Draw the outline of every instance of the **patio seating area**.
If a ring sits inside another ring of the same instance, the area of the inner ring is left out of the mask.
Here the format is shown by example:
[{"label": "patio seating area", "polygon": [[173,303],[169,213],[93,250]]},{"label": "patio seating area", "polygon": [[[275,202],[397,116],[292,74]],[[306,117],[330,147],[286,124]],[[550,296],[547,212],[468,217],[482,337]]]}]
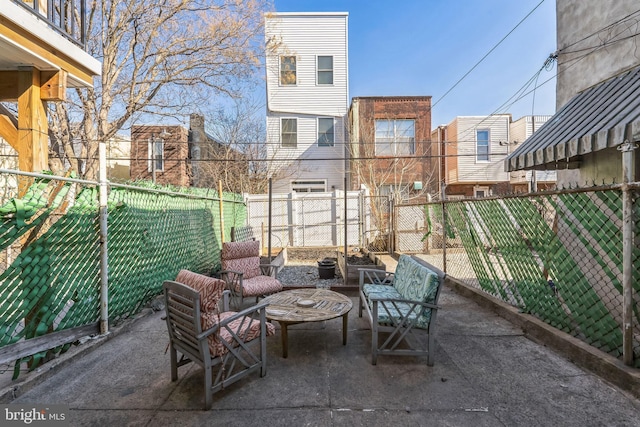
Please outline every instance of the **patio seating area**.
[{"label": "patio seating area", "polygon": [[[50,362],[49,370],[27,376],[14,386],[15,403],[40,403],[69,405],[69,425],[309,425],[313,426],[346,425],[386,426],[391,425],[464,425],[493,426],[516,425],[565,426],[608,425],[629,426],[640,425],[640,404],[637,399],[578,367],[546,347],[527,339],[521,329],[445,286],[440,297],[439,327],[435,340],[435,365],[427,366],[425,357],[388,356],[380,359],[375,366],[370,363],[371,332],[367,321],[353,313],[348,319],[348,344],[342,344],[342,318],[289,327],[289,355],[283,359],[278,325],[276,335],[267,339],[267,376],[249,375],[213,395],[212,410],[203,411],[203,369],[193,364],[183,368],[178,381],[171,382],[170,355],[166,350],[169,340],[163,311],[149,311],[95,343],[92,350],[70,359]],[[354,306],[358,304],[357,293],[348,294]]]}]

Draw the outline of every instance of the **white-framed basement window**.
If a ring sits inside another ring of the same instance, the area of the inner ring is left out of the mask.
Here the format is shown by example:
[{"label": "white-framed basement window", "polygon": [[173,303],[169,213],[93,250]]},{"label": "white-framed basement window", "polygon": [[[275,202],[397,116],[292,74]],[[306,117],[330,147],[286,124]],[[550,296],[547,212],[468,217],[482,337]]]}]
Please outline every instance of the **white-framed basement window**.
[{"label": "white-framed basement window", "polygon": [[303,193],[326,192],[326,180],[298,180],[294,181],[291,181],[291,191]]},{"label": "white-framed basement window", "polygon": [[482,198],[490,196],[490,190],[488,186],[475,186],[474,189],[474,197],[477,198]]}]

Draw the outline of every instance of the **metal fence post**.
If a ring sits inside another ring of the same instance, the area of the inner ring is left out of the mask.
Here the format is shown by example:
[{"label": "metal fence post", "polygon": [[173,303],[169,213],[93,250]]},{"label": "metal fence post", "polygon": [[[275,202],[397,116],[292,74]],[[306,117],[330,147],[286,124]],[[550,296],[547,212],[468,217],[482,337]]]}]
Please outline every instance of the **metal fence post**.
[{"label": "metal fence post", "polygon": [[442,217],[442,232],[443,266],[443,272],[447,273],[447,263],[446,242],[447,236],[446,205],[445,201],[446,197],[446,191],[445,186],[443,181],[441,188]]},{"label": "metal fence post", "polygon": [[100,334],[107,334],[109,329],[108,288],[108,247],[107,243],[108,233],[108,216],[107,203],[108,199],[107,188],[106,142],[102,141],[99,144],[99,217],[100,253]]},{"label": "metal fence post", "polygon": [[632,366],[634,357],[633,350],[633,290],[632,285],[634,237],[634,227],[632,191],[629,187],[629,183],[633,182],[635,173],[634,163],[634,151],[638,146],[634,143],[627,141],[617,148],[622,152],[623,183],[622,188],[623,234],[623,274],[622,278],[623,296],[623,360],[626,365]]},{"label": "metal fence post", "polygon": [[223,197],[222,186],[222,182],[223,181],[219,180],[218,185],[219,201],[220,223],[220,238],[221,244],[225,242],[224,227],[225,227],[224,218],[224,206]]}]

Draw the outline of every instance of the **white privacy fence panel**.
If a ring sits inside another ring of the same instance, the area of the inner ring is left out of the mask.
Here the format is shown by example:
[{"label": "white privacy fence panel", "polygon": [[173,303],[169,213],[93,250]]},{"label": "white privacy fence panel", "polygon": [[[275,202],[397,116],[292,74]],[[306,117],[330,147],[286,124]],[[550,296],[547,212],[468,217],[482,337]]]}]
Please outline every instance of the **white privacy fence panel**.
[{"label": "white privacy fence panel", "polygon": [[[293,193],[272,195],[271,222],[272,247],[328,247],[343,246],[345,242],[345,201],[344,192],[338,190],[330,193]],[[347,246],[361,246],[367,242],[367,224],[371,224],[370,211],[363,191],[347,192],[346,228]],[[254,234],[261,237],[264,246],[268,238],[269,216],[269,195],[246,195],[248,225],[254,229]]]}]

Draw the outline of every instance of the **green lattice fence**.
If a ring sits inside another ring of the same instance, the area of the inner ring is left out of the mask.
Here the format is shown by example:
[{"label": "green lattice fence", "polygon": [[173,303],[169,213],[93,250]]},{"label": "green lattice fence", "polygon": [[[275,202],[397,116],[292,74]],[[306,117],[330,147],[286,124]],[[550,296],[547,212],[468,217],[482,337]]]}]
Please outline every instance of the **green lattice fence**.
[{"label": "green lattice fence", "polygon": [[[52,179],[37,181],[22,199],[13,199],[0,208],[0,324],[0,348],[49,333],[98,322],[100,318],[100,251],[98,213],[98,190],[96,186],[81,186]],[[150,189],[128,187],[111,189],[108,205],[108,288],[109,322],[113,323],[135,314],[154,297],[160,294],[163,280],[174,278],[181,267],[209,275],[220,268],[220,210],[218,196],[194,190],[180,194]],[[228,239],[231,227],[246,224],[246,209],[238,195],[223,194],[223,211],[225,234]],[[29,358],[29,364],[32,368],[46,354],[41,352]],[[54,354],[68,349],[68,344],[48,352]],[[21,364],[16,363],[16,374]]]},{"label": "green lattice fence", "polygon": [[[450,275],[466,284],[480,289],[616,357],[621,357],[623,346],[622,332],[623,318],[622,275],[623,268],[622,233],[622,201],[620,188],[603,188],[590,191],[571,191],[543,195],[458,201],[449,201],[444,204],[447,222],[443,228],[442,203],[425,205],[425,222],[430,225],[425,241],[429,261],[444,268],[444,261],[442,253],[443,235],[446,242],[446,268]],[[634,335],[633,343],[635,366],[640,367],[640,239],[640,225],[635,221],[635,245],[633,253]],[[640,205],[637,196],[634,200],[634,218],[640,218]]]}]

